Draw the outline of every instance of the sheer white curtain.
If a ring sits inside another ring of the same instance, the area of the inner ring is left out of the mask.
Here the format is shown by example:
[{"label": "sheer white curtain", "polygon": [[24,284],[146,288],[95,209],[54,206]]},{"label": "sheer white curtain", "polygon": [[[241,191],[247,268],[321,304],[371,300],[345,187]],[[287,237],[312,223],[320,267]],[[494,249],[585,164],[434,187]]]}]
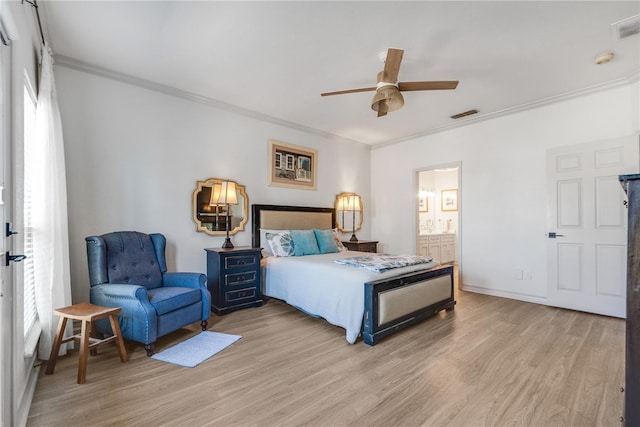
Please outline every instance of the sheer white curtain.
[{"label": "sheer white curtain", "polygon": [[[58,322],[52,313],[53,309],[71,305],[66,180],[63,138],[60,114],[58,106],[53,71],[53,59],[50,49],[44,45],[36,110],[36,141],[41,150],[38,155],[42,173],[37,184],[33,187],[36,192],[34,211],[34,253],[37,311],[42,330],[38,351],[38,358],[45,360],[49,359],[50,353]],[[59,354],[66,354],[67,347],[62,345]]]}]

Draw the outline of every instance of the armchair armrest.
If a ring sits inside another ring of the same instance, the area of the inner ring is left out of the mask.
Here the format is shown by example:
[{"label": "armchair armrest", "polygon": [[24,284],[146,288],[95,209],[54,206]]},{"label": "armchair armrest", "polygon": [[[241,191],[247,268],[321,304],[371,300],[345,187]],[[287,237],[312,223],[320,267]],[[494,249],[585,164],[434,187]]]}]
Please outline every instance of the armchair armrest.
[{"label": "armchair armrest", "polygon": [[92,303],[109,307],[121,307],[123,316],[132,315],[132,316],[141,315],[150,319],[155,318],[156,314],[155,310],[148,300],[147,289],[143,286],[127,284],[103,284],[101,285],[96,285],[91,288],[91,299]]},{"label": "armchair armrest", "polygon": [[130,339],[147,344],[155,342],[157,335],[157,315],[155,310],[148,300],[147,289],[143,286],[127,284],[103,284],[93,286],[90,290],[90,299],[93,304],[109,307],[119,307],[123,310],[118,315],[121,331],[124,338]]},{"label": "armchair armrest", "polygon": [[146,290],[143,286],[128,284],[107,284],[95,285],[95,290],[106,297],[115,298],[127,298],[132,299],[147,300],[147,294]]},{"label": "armchair armrest", "polygon": [[206,276],[201,273],[177,272],[168,272],[163,274],[163,287],[185,287],[197,289],[204,287],[206,288]]},{"label": "armchair armrest", "polygon": [[202,300],[202,313],[201,320],[205,321],[210,317],[211,311],[211,296],[206,284],[207,279],[205,275],[201,273],[177,272],[168,272],[163,274],[163,287],[186,287],[201,290]]}]

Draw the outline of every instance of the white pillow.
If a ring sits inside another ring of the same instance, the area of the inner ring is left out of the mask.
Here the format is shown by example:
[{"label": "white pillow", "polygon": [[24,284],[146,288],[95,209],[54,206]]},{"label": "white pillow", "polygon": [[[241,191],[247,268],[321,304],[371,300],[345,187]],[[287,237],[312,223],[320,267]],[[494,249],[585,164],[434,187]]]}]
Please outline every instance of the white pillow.
[{"label": "white pillow", "polygon": [[343,245],[343,244],[339,235],[338,229],[337,228],[333,228],[335,229],[332,229],[335,242],[340,252],[347,251],[349,250]]},{"label": "white pillow", "polygon": [[280,233],[284,231],[289,231],[287,230],[265,229],[260,228],[260,244],[262,248],[262,253],[263,257],[273,256],[269,243],[267,242],[266,233],[271,233],[275,234]]},{"label": "white pillow", "polygon": [[294,255],[294,245],[293,240],[289,231],[281,231],[277,233],[266,232],[265,236],[269,245],[271,249],[272,254],[276,257],[288,257]]}]

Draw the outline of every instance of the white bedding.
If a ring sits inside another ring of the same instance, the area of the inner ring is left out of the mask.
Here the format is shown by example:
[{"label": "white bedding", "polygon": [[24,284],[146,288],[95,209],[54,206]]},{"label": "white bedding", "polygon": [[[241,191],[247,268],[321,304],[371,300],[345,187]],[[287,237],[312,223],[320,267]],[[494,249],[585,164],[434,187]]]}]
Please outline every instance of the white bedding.
[{"label": "white bedding", "polygon": [[405,267],[379,273],[334,263],[335,259],[372,254],[353,251],[347,251],[338,253],[293,257],[267,257],[263,261],[264,295],[280,299],[312,315],[322,317],[332,324],[346,328],[346,339],[350,344],[354,344],[361,331],[364,312],[364,283],[420,270],[428,269],[438,266],[435,262]]}]

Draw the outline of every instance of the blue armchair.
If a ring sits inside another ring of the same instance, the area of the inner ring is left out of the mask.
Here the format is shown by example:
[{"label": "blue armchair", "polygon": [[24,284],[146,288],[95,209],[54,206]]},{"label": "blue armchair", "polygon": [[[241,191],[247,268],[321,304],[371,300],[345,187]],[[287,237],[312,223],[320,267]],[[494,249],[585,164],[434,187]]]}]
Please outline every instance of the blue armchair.
[{"label": "blue armchair", "polygon": [[[166,238],[161,234],[146,234],[130,231],[106,233],[101,236],[91,236],[86,238],[90,283],[90,303],[102,306],[123,308],[118,318],[123,338],[144,344],[148,357],[153,354],[155,341],[160,337],[197,321],[201,321],[202,331],[206,330],[211,308],[211,297],[206,285],[206,275],[198,273],[168,273],[165,256]],[[100,333],[112,334],[109,322],[97,321],[94,329]]]}]

